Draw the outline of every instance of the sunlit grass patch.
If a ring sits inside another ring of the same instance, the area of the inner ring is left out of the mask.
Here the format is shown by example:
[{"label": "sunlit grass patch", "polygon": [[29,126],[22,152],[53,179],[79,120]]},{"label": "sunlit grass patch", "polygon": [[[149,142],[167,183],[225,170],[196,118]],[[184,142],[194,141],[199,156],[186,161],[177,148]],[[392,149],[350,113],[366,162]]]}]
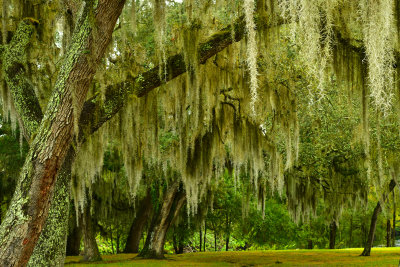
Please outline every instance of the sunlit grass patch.
[{"label": "sunlit grass patch", "polygon": [[400,248],[373,248],[372,252],[370,257],[359,257],[363,249],[351,249],[329,250],[324,249],[318,250],[282,250],[254,251],[238,252],[234,251],[224,252],[209,252],[193,253],[178,255],[167,255],[165,260],[147,260],[134,258],[137,254],[130,254],[108,255],[103,256],[103,262],[87,264],[79,263],[80,257],[67,257],[66,262],[67,266],[108,266],[147,266],[152,267],[193,266],[271,266],[371,266],[397,266],[400,259]]}]

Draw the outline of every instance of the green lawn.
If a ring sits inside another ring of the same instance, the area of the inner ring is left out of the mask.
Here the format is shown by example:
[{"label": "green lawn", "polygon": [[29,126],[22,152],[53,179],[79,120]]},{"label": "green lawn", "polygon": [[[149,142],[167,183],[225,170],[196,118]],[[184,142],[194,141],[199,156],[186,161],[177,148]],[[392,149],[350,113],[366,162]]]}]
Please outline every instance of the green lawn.
[{"label": "green lawn", "polygon": [[103,262],[87,264],[79,263],[80,257],[67,257],[66,262],[66,267],[79,266],[97,266],[95,267],[105,266],[109,267],[114,266],[141,266],[158,267],[165,266],[169,267],[184,266],[213,266],[217,267],[230,266],[238,266],[242,267],[253,266],[398,266],[400,258],[400,248],[373,248],[371,257],[360,257],[361,249],[320,250],[279,250],[240,252],[204,252],[179,255],[167,255],[165,260],[152,260],[134,259],[136,255],[132,254],[109,255],[103,256]]}]

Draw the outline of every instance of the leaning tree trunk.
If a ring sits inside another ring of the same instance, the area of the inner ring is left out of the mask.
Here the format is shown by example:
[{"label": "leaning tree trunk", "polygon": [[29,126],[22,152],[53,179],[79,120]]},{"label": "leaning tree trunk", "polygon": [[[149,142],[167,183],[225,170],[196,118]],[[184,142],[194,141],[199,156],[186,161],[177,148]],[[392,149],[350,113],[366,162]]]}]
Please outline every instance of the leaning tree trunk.
[{"label": "leaning tree trunk", "polygon": [[148,233],[144,247],[139,256],[145,258],[164,258],[164,248],[165,238],[168,230],[170,226],[174,220],[176,218],[186,199],[185,195],[183,191],[179,191],[179,187],[177,183],[174,183],[166,192],[162,202],[162,205],[158,212],[154,213],[153,217]]},{"label": "leaning tree trunk", "polygon": [[[20,129],[27,142],[30,143],[32,134],[36,132],[39,126],[43,116],[39,102],[35,95],[33,87],[27,78],[28,74],[23,65],[27,57],[27,48],[32,35],[34,34],[34,29],[35,21],[31,19],[25,19],[19,23],[17,31],[14,34],[10,44],[5,50],[2,61],[7,63],[3,65],[3,70],[5,74],[5,80],[12,96],[13,103],[17,113]],[[69,183],[70,179],[71,165],[73,158],[73,150],[70,150],[61,170],[55,186],[58,193],[53,195],[52,206],[43,231],[35,248],[29,263],[32,266],[60,266],[64,264],[65,252],[65,236],[67,232],[67,222],[69,207]]]},{"label": "leaning tree trunk", "polygon": [[[100,0],[97,6],[94,19],[90,19],[89,15],[93,13],[89,4],[85,8],[77,28],[74,33],[70,48],[66,55],[57,80],[53,94],[47,106],[47,110],[32,142],[24,165],[17,183],[17,187],[6,216],[0,228],[0,262],[5,266],[26,266],[42,231],[49,210],[51,197],[57,175],[60,170],[73,139],[74,121],[74,116],[79,116],[97,65],[102,57],[110,41],[114,27],[124,5],[124,0]],[[92,27],[96,27],[96,34],[92,34]],[[10,71],[14,68],[11,65]]]},{"label": "leaning tree trunk", "polygon": [[74,152],[71,148],[56,181],[55,190],[56,194],[53,195],[48,217],[43,230],[31,256],[28,265],[33,267],[38,266],[64,266],[66,247],[66,240],[68,233],[68,219],[70,207],[70,203],[69,199],[70,195],[71,167],[72,161],[74,157]]},{"label": "leaning tree trunk", "polygon": [[374,238],[376,227],[378,216],[382,209],[379,201],[374,209],[373,214],[371,220],[370,228],[368,236],[367,242],[361,255],[362,256],[370,256],[370,254]]},{"label": "leaning tree trunk", "polygon": [[140,203],[140,207],[138,212],[131,226],[124,251],[124,253],[139,253],[139,245],[143,230],[149,218],[153,208],[151,196],[150,192],[148,191],[146,196]]},{"label": "leaning tree trunk", "polygon": [[[382,210],[381,204],[379,201],[374,209],[373,214],[371,220],[370,228],[367,241],[365,245],[364,249],[361,255],[359,256],[370,256],[370,254],[373,243],[376,227],[378,216],[379,214]],[[393,179],[390,181],[389,188],[389,193],[393,190],[396,184],[396,183]],[[387,194],[384,194],[382,200],[383,201],[385,202],[387,198]]]},{"label": "leaning tree trunk", "polygon": [[329,245],[329,249],[335,249],[336,235],[337,230],[337,226],[336,221],[332,221],[330,225],[330,232]]}]

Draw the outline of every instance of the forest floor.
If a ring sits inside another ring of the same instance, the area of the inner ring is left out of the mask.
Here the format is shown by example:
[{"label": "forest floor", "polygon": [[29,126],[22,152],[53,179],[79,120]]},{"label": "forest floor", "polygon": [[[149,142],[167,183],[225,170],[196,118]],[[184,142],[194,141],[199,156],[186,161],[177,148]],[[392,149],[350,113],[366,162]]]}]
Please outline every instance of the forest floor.
[{"label": "forest floor", "polygon": [[192,253],[177,255],[166,255],[166,260],[156,260],[134,259],[136,254],[103,255],[103,262],[93,263],[89,264],[79,263],[80,257],[67,257],[66,262],[66,267],[79,266],[93,266],[98,267],[103,266],[112,267],[116,266],[159,267],[196,266],[212,267],[237,266],[241,267],[260,266],[359,266],[398,266],[400,258],[400,248],[373,248],[370,257],[360,257],[362,249],[345,249],[329,250],[325,249],[317,250],[282,250],[252,251],[238,252],[234,251],[228,252],[208,252]]}]

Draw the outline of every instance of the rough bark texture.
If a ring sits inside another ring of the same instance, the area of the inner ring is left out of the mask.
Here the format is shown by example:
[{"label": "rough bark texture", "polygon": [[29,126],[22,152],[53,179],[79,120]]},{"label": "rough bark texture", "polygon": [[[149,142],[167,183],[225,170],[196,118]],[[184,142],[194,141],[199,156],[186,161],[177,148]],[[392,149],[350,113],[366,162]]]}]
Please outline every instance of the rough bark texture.
[{"label": "rough bark texture", "polygon": [[329,249],[335,249],[336,236],[337,226],[337,225],[335,221],[332,221],[330,225],[330,230],[329,245]]},{"label": "rough bark texture", "polygon": [[[38,100],[35,95],[32,85],[27,79],[27,74],[25,68],[25,62],[27,57],[26,52],[29,42],[34,30],[35,21],[31,19],[25,19],[19,23],[18,29],[13,36],[9,46],[5,50],[4,55],[2,59],[6,82],[13,98],[13,102],[16,109],[20,127],[27,142],[30,143],[32,134],[35,133],[42,119],[43,115]],[[29,265],[34,266],[61,266],[64,264],[65,252],[65,237],[67,230],[66,222],[68,218],[69,204],[69,184],[73,152],[72,148],[64,163],[56,183],[57,192],[53,197],[52,203],[55,203],[50,209],[48,219],[30,260]]]},{"label": "rough bark texture", "polygon": [[85,206],[83,214],[82,226],[84,245],[84,252],[83,261],[91,262],[96,261],[102,261],[101,256],[99,252],[96,240],[96,232],[94,228],[95,222],[94,224],[93,218],[90,213],[90,203],[86,203],[88,204]]},{"label": "rough bark texture", "polygon": [[153,207],[150,192],[148,192],[146,196],[140,203],[140,207],[134,220],[130,228],[129,234],[127,239],[125,248],[124,253],[139,253],[139,245],[143,230],[152,212]]},{"label": "rough bark texture", "polygon": [[[361,255],[359,256],[370,256],[371,249],[373,244],[376,227],[378,216],[379,214],[382,210],[381,204],[379,201],[374,209],[371,219],[370,227],[369,231],[368,238],[363,251]],[[389,193],[393,190],[396,184],[397,183],[393,180],[392,179],[389,185]],[[387,198],[387,197],[386,193],[381,199],[385,202]]]},{"label": "rough bark texture", "polygon": [[43,116],[41,108],[32,85],[28,80],[26,70],[27,51],[32,36],[35,31],[35,26],[37,23],[31,19],[25,19],[20,22],[16,31],[9,45],[7,45],[2,58],[2,68],[5,80],[12,96],[15,109],[16,109],[21,130],[28,144],[32,135],[38,128]]},{"label": "rough bark texture", "polygon": [[70,149],[63,165],[62,169],[57,178],[54,192],[48,216],[44,228],[36,245],[29,261],[28,266],[64,266],[66,248],[66,240],[68,232],[68,220],[70,205],[69,196],[70,198],[71,167],[72,161],[74,157],[74,153],[73,149]]},{"label": "rough bark texture", "polygon": [[79,116],[97,65],[110,41],[115,24],[122,10],[124,0],[117,1],[99,1],[95,16],[96,37],[91,36],[92,26],[89,21],[89,5],[84,12],[82,19],[74,33],[70,48],[66,55],[55,86],[54,93],[49,101],[48,108],[32,143],[20,176],[15,193],[5,219],[0,228],[0,261],[3,266],[26,266],[36,244],[38,240],[48,214],[51,194],[52,194],[56,177],[66,156],[68,149],[71,144],[73,135],[73,114]]},{"label": "rough bark texture", "polygon": [[158,212],[154,213],[152,221],[146,240],[145,245],[139,256],[145,258],[164,258],[164,248],[165,238],[168,230],[171,224],[177,216],[185,201],[186,197],[183,191],[179,191],[179,187],[178,184],[174,184],[167,190],[164,196],[161,207]]}]

